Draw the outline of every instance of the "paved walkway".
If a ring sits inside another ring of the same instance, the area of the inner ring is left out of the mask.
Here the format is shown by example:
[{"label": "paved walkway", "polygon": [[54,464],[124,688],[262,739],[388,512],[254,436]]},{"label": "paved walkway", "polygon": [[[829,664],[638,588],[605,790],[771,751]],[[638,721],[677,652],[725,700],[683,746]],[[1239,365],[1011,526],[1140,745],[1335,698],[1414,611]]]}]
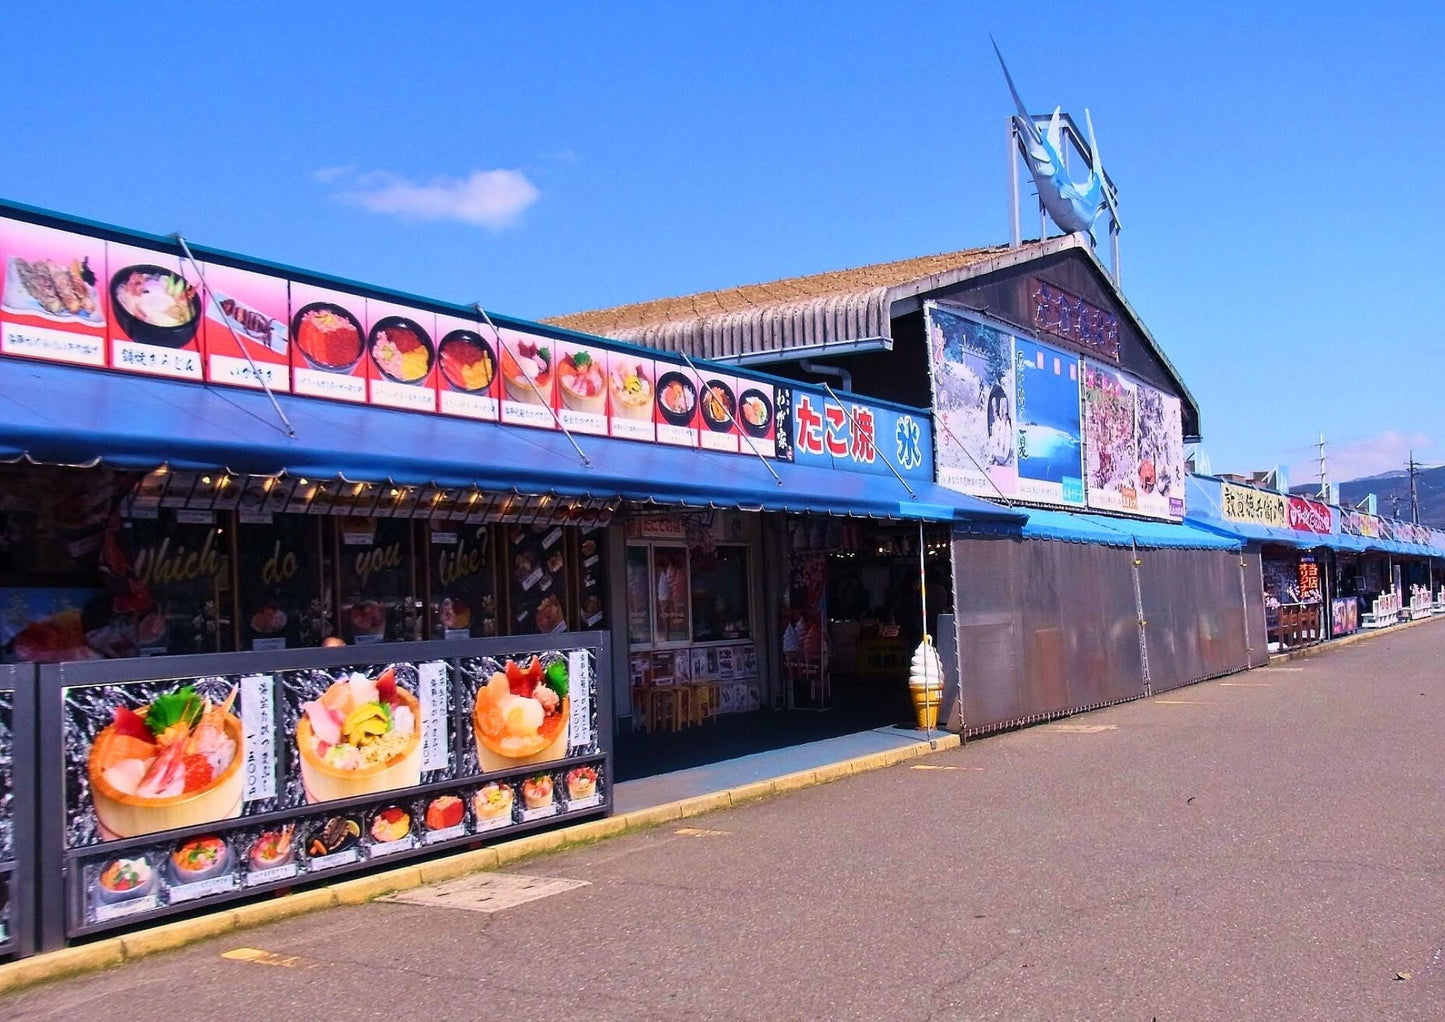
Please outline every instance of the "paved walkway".
[{"label": "paved walkway", "polygon": [[1306,659],[978,742],[890,768],[513,865],[507,872],[586,882],[495,913],[384,900],[310,914],[0,999],[0,1018],[109,1021],[162,1012],[189,1018],[522,1019],[780,1019],[1421,1020],[1445,1018],[1445,624],[1434,622]]}]

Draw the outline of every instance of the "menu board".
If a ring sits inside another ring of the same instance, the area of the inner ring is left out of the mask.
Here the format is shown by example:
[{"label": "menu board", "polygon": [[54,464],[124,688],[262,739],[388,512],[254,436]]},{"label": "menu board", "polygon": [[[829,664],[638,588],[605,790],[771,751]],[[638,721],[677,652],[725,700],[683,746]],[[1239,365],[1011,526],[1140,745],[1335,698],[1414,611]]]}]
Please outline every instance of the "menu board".
[{"label": "menu board", "polygon": [[1085,503],[1082,466],[1079,364],[1077,356],[1021,338],[1015,338],[1016,409],[1018,425],[1018,496],[1024,499],[1080,507]]},{"label": "menu board", "polygon": [[106,307],[102,294],[106,284],[105,244],[102,240],[17,221],[0,220],[0,257],[4,266],[3,294],[0,298],[0,350],[5,354],[98,367],[107,366]]},{"label": "menu board", "polygon": [[323,524],[312,517],[282,514],[269,524],[240,523],[237,548],[241,649],[269,650],[318,645],[323,638],[315,624],[322,596],[320,555]]},{"label": "menu board", "polygon": [[285,393],[291,389],[289,338],[289,292],[287,280],[225,265],[203,264],[205,296],[201,331],[206,354],[206,377],[210,382],[259,389],[263,382],[271,391]]},{"label": "menu board", "polygon": [[779,393],[787,393],[769,384],[740,377],[738,381],[738,399],[737,418],[739,427],[746,438],[739,448],[744,453],[753,453],[768,458],[780,457],[779,430],[780,418],[792,405],[788,400],[779,401]]},{"label": "menu board", "polygon": [[1136,423],[1137,384],[1117,371],[1085,361],[1083,372],[1083,427],[1087,470],[1086,481],[1088,505],[1093,508],[1116,511],[1140,511],[1138,483],[1139,462]]},{"label": "menu board", "polygon": [[333,518],[337,535],[337,568],[339,579],[340,607],[339,632],[343,639],[352,644],[421,639],[421,607],[415,596],[417,589],[412,573],[414,528],[409,518]]},{"label": "menu board", "polygon": [[294,281],[290,287],[290,322],[292,387],[296,394],[360,403],[367,400],[367,361],[364,356],[366,335],[362,323],[367,304],[361,297]]},{"label": "menu board", "polygon": [[202,653],[233,649],[233,622],[224,612],[231,606],[230,542],[210,512],[190,513],[163,507],[154,518],[137,518],[127,521],[121,531],[119,547],[128,564],[111,563],[109,571],[123,575],[127,583],[126,599],[117,601],[118,608],[135,612],[134,643],[140,655]]},{"label": "menu board", "polygon": [[78,852],[76,868],[69,870],[71,932],[102,929],[177,905],[293,883],[298,879],[606,805],[608,799],[597,700],[599,666],[595,649],[569,647],[512,653],[499,644],[493,653],[446,659],[338,660],[332,666],[299,668],[278,661],[256,673],[66,685],[61,691],[63,726],[63,845]]},{"label": "menu board", "polygon": [[554,339],[501,327],[498,332],[498,343],[501,349],[498,354],[501,380],[501,422],[509,424],[556,429],[554,415],[557,348]]},{"label": "menu board", "polygon": [[607,627],[605,608],[608,596],[606,589],[606,556],[605,543],[607,531],[605,527],[594,526],[582,528],[577,534],[577,607],[580,620],[579,627],[589,630],[601,630]]},{"label": "menu board", "polygon": [[608,410],[608,353],[597,344],[557,341],[554,346],[557,353],[556,378],[557,411],[561,424],[574,433],[605,436],[609,433]]},{"label": "menu board", "polygon": [[560,526],[514,526],[507,530],[507,549],[509,576],[509,633],[519,635],[568,631],[569,623],[566,617],[567,565],[565,530]]},{"label": "menu board", "polygon": [[428,543],[431,577],[433,637],[443,639],[495,636],[498,630],[498,620],[492,526],[445,522],[429,524]]},{"label": "menu board", "polygon": [[106,299],[110,344],[110,367],[121,371],[202,381],[205,369],[202,335],[200,331],[202,306],[198,278],[192,265],[183,269],[180,257],[158,251],[112,243],[107,245],[107,273]]},{"label": "menu board", "polygon": [[438,409],[442,414],[495,422],[499,417],[499,395],[501,387],[498,377],[498,356],[494,333],[471,321],[452,316],[438,315],[436,319],[437,351]]},{"label": "menu board", "polygon": [[367,357],[370,364],[370,404],[423,412],[434,412],[437,406],[436,387],[437,370],[436,337],[436,317],[432,313],[369,299],[366,303],[367,321]]},{"label": "menu board", "polygon": [[738,423],[740,383],[736,377],[709,370],[694,378],[700,380],[699,394],[700,448],[737,454],[740,448],[742,431]]}]

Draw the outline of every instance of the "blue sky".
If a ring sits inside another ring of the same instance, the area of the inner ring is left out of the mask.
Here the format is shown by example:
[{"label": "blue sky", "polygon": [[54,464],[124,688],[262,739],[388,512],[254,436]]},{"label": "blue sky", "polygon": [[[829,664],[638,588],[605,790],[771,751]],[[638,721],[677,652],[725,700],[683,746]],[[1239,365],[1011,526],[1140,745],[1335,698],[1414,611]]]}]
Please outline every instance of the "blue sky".
[{"label": "blue sky", "polygon": [[1435,236],[1445,210],[1438,131],[1413,116],[1445,102],[1441,5],[1284,7],[1246,13],[1139,3],[515,4],[156,3],[8,9],[0,195],[4,197],[383,284],[531,318],[1007,240],[1004,125],[1010,102],[987,40],[994,33],[1030,106],[1092,111],[1101,150],[1121,191],[1124,290],[1200,400],[1207,451],[1216,470],[1310,463],[1317,433],[1327,434],[1336,479],[1399,466],[1408,451],[1445,461],[1438,381],[1445,377],[1440,296],[1445,267]]}]

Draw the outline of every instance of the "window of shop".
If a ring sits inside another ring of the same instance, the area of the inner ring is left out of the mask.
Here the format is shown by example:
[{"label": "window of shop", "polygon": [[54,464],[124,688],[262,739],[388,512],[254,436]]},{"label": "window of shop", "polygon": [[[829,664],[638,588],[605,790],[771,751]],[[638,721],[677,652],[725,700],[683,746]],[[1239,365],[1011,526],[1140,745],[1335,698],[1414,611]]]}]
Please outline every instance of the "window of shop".
[{"label": "window of shop", "polygon": [[629,543],[626,556],[629,640],[633,646],[663,646],[735,641],[751,638],[753,629],[748,546],[719,544],[710,551],[689,550],[686,546],[663,542]]}]

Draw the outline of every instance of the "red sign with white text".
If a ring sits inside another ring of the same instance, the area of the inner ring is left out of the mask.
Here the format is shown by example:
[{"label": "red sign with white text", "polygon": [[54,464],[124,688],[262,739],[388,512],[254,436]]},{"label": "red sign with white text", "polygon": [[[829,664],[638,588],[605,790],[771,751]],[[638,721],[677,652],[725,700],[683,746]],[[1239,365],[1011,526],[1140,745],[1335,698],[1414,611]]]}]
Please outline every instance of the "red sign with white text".
[{"label": "red sign with white text", "polygon": [[1291,529],[1319,534],[1329,534],[1333,531],[1331,510],[1326,504],[1304,497],[1291,495],[1288,499],[1288,524]]}]

